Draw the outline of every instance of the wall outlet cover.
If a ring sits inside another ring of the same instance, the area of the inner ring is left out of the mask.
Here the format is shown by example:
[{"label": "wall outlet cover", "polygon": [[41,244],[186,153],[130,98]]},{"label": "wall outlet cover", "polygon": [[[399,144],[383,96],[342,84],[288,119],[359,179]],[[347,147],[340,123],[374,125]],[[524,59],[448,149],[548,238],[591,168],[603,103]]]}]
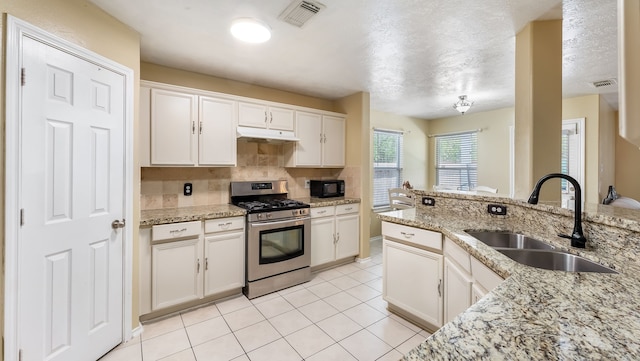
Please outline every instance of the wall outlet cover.
[{"label": "wall outlet cover", "polygon": [[422,204],[428,206],[435,206],[435,199],[431,197],[422,197]]},{"label": "wall outlet cover", "polygon": [[184,196],[191,196],[193,191],[192,183],[184,183]]},{"label": "wall outlet cover", "polygon": [[498,215],[506,215],[507,213],[507,207],[503,205],[497,204],[489,204],[487,209],[489,214]]},{"label": "wall outlet cover", "polygon": [[304,184],[305,189],[309,189],[310,187],[310,180],[305,180],[305,186]]}]

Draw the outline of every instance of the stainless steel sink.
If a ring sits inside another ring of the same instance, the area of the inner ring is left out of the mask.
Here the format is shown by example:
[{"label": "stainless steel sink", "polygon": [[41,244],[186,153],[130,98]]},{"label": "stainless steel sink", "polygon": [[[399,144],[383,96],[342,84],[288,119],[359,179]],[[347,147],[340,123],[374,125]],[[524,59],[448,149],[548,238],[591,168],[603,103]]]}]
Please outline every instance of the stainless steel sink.
[{"label": "stainless steel sink", "polygon": [[510,232],[494,231],[465,231],[470,235],[491,247],[498,248],[521,249],[554,249],[554,247],[539,240],[525,236],[524,235]]},{"label": "stainless steel sink", "polygon": [[550,270],[555,270],[573,272],[586,272],[609,273],[619,273],[609,268],[579,256],[563,252],[545,250],[523,249],[514,249],[498,248],[497,251],[502,253],[516,262],[530,266]]}]

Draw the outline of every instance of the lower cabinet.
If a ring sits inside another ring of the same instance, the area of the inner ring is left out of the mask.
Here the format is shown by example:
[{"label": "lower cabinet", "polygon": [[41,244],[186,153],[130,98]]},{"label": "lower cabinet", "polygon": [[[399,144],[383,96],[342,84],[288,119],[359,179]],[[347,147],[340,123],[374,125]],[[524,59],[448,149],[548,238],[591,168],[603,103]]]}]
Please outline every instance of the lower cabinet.
[{"label": "lower cabinet", "polygon": [[444,250],[445,260],[445,297],[444,301],[445,307],[445,323],[450,321],[466,310],[469,307],[502,282],[504,279],[495,273],[475,258],[471,256],[462,248],[449,239],[445,238]]},{"label": "lower cabinet", "polygon": [[[183,304],[226,292],[240,289],[244,286],[245,248],[244,217],[232,217],[205,221],[185,222],[154,226],[150,229],[141,229],[140,235],[141,249],[141,270],[140,274],[141,294],[140,315]],[[145,252],[150,247],[150,253]]]},{"label": "lower cabinet", "polygon": [[442,326],[443,312],[442,302],[443,256],[426,250],[384,239],[383,244],[383,297],[389,304],[398,308],[436,327]]},{"label": "lower cabinet", "polygon": [[443,239],[440,233],[388,222],[382,222],[383,248],[383,299],[388,302],[390,310],[429,328],[438,328],[450,321],[500,284],[504,279],[498,275],[448,238]]},{"label": "lower cabinet", "polygon": [[344,205],[311,208],[311,267],[322,265],[349,257],[355,256],[359,254],[360,235],[359,228],[359,204],[342,204]]}]

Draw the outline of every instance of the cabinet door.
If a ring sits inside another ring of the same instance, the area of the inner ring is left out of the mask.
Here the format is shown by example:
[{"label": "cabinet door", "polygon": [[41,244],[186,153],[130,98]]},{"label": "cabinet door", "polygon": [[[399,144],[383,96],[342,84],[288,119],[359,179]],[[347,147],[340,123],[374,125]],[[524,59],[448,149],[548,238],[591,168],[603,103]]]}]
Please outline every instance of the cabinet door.
[{"label": "cabinet door", "polygon": [[236,102],[228,100],[208,97],[200,97],[199,104],[199,165],[224,166],[235,166],[237,157],[236,146],[236,134],[234,121]]},{"label": "cabinet door", "polygon": [[343,167],[345,164],[345,119],[331,116],[323,116],[323,138],[322,165],[325,167]]},{"label": "cabinet door", "polygon": [[322,136],[322,117],[318,114],[300,112],[296,112],[296,136],[301,140],[296,144],[295,151],[295,166],[321,166],[322,154],[321,156]]},{"label": "cabinet door", "polygon": [[193,238],[184,240],[160,244],[152,246],[152,308],[155,310],[189,301],[198,299],[202,297],[202,243],[200,238]]},{"label": "cabinet door", "polygon": [[245,276],[244,271],[245,267],[244,246],[244,232],[233,232],[231,233],[214,234],[205,236],[204,287],[204,295],[206,296],[243,287],[245,282]]},{"label": "cabinet door", "polygon": [[197,110],[197,97],[194,95],[159,89],[151,89],[151,165],[195,165],[197,161],[197,136],[196,132]]},{"label": "cabinet door", "polygon": [[265,105],[250,103],[238,102],[238,125],[243,126],[258,128],[267,128],[268,117],[267,112],[267,108]]},{"label": "cabinet door", "polygon": [[417,248],[408,246],[384,239],[383,244],[383,299],[395,306],[437,327],[442,326],[443,312],[442,283],[443,279],[443,256]]},{"label": "cabinet door", "polygon": [[359,214],[347,214],[349,215],[336,216],[336,260],[351,256],[355,256],[359,254]]},{"label": "cabinet door", "polygon": [[311,220],[311,267],[334,261],[335,237],[335,228],[334,230],[335,223],[333,215],[332,217],[315,218]]},{"label": "cabinet door", "polygon": [[445,257],[444,266],[444,299],[445,323],[449,322],[459,314],[465,311],[471,304],[471,295],[472,281],[470,275],[455,263]]},{"label": "cabinet door", "polygon": [[269,112],[268,117],[269,116],[268,128],[273,129],[292,131],[294,130],[294,110],[290,109],[275,107],[269,107],[268,112]]}]

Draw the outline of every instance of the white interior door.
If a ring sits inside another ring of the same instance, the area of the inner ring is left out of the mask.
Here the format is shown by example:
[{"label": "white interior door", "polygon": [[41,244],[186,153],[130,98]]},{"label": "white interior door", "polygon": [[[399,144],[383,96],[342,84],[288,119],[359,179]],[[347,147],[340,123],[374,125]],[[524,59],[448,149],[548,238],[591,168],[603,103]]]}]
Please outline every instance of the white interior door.
[{"label": "white interior door", "polygon": [[124,76],[25,36],[23,40],[22,55],[25,78],[22,93],[19,157],[20,177],[18,197],[24,221],[19,231],[18,262],[18,341],[23,360],[95,360],[121,342],[123,329],[123,229],[112,228],[112,221],[124,219],[125,170],[125,80]]}]

